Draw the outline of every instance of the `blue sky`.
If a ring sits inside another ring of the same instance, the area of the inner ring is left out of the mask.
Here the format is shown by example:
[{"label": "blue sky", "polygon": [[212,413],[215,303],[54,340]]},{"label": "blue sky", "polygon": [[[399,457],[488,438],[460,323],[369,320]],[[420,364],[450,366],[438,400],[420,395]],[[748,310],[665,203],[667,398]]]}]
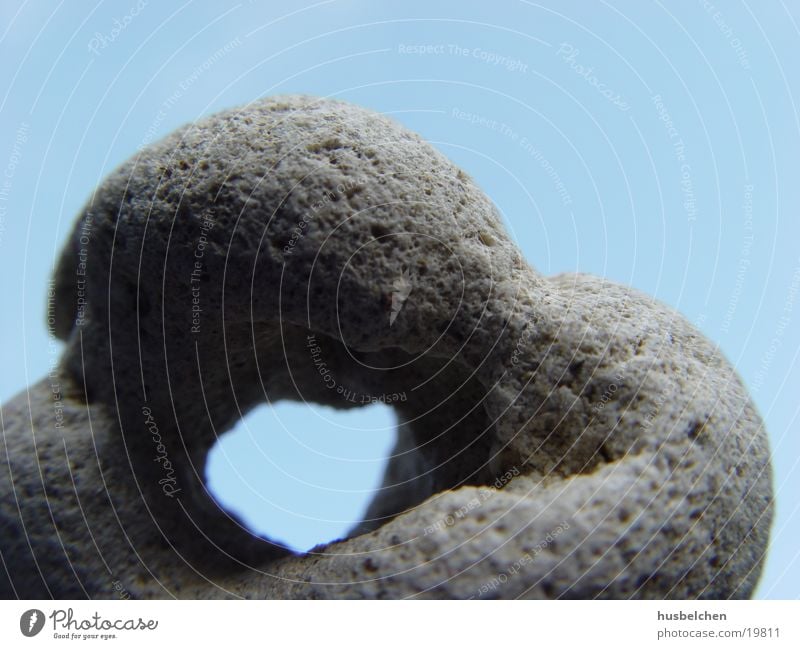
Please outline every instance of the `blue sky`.
[{"label": "blue sky", "polygon": [[[103,177],[142,146],[188,121],[268,94],[298,92],[343,98],[388,114],[420,133],[471,174],[499,206],[507,227],[529,261],[544,274],[580,270],[635,286],[678,308],[721,348],[742,375],[766,421],[772,444],[778,507],[769,561],[757,595],[767,598],[796,598],[800,593],[798,494],[800,490],[798,416],[800,329],[798,233],[800,125],[795,99],[800,91],[800,11],[794,3],[638,2],[368,2],[364,1],[215,3],[137,1],[69,3],[3,1],[0,9],[0,273],[6,317],[0,320],[5,370],[0,378],[0,396],[4,401],[46,373],[58,350],[48,339],[43,317],[47,280],[76,213]],[[223,501],[234,502],[253,524],[301,547],[339,536],[360,513],[379,476],[393,438],[391,410],[380,406],[343,415],[323,408],[281,404],[259,408],[229,435],[212,458],[210,481]]]}]

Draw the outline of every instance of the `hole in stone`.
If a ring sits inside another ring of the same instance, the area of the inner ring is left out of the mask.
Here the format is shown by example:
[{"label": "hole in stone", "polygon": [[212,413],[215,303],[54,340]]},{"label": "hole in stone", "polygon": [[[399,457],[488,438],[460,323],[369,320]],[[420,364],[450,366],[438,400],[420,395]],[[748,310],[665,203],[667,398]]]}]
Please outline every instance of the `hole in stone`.
[{"label": "hole in stone", "polygon": [[303,552],[317,545],[344,538],[362,518],[381,483],[396,437],[396,416],[389,406],[378,403],[351,410],[283,401],[275,404],[265,404],[253,410],[231,430],[223,434],[208,454],[206,469],[206,482],[211,493],[223,509],[234,515],[254,533],[284,544],[292,550]]}]

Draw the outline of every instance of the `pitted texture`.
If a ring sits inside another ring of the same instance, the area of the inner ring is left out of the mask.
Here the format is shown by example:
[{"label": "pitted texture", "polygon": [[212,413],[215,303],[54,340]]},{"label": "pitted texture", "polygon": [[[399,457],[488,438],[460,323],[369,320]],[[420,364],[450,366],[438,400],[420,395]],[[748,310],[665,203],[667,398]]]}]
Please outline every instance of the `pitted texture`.
[{"label": "pitted texture", "polygon": [[[381,115],[338,101],[293,96],[267,99],[178,130],[111,173],[82,213],[55,276],[56,333],[67,342],[61,369],[3,407],[5,436],[0,484],[6,595],[116,597],[122,590],[133,597],[582,597],[748,597],[761,571],[772,514],[771,476],[765,430],[743,386],[720,352],[677,313],[633,290],[582,274],[542,278],[525,261],[505,232],[498,212],[469,177],[418,137]],[[303,400],[343,408],[355,405],[330,383],[356,394],[385,395],[398,413],[398,442],[382,488],[350,538],[295,556],[274,539],[258,539],[214,503],[202,482],[206,455],[219,435],[264,400]]]}]

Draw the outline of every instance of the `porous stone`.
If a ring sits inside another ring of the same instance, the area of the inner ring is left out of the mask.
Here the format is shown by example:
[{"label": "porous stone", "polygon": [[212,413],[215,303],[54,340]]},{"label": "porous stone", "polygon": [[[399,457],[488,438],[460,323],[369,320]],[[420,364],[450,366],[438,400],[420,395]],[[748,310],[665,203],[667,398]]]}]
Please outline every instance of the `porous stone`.
[{"label": "porous stone", "polygon": [[[767,435],[742,383],[720,352],[678,313],[634,290],[586,275],[541,276],[527,264],[504,230],[497,210],[468,176],[415,134],[379,114],[335,100],[287,96],[270,98],[190,124],[141,152],[105,179],[83,211],[58,265],[51,302],[54,330],[67,344],[59,368],[2,407],[5,443],[0,450],[0,547],[7,576],[0,589],[6,597],[261,597],[648,598],[748,597],[759,579],[773,510]],[[204,481],[206,455],[221,433],[264,400],[301,400],[343,408],[355,407],[351,394],[382,398],[398,412],[398,442],[382,488],[351,537],[297,556],[275,539],[258,538],[212,500]]]}]

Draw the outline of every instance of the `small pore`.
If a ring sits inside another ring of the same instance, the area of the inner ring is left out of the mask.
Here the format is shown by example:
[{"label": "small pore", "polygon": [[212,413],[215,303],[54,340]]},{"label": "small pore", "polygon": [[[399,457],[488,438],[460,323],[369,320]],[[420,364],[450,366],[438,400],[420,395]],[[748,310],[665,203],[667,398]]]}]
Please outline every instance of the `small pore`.
[{"label": "small pore", "polygon": [[687,436],[690,440],[696,440],[700,439],[704,431],[705,423],[696,421],[691,423],[686,432]]},{"label": "small pore", "polygon": [[370,231],[372,235],[375,239],[380,239],[390,234],[390,230],[382,223],[373,223],[370,227]]},{"label": "small pore", "polygon": [[320,142],[313,142],[307,145],[307,150],[312,153],[316,153],[322,151],[331,151],[345,147],[337,137],[331,137],[333,138],[328,138]]}]

